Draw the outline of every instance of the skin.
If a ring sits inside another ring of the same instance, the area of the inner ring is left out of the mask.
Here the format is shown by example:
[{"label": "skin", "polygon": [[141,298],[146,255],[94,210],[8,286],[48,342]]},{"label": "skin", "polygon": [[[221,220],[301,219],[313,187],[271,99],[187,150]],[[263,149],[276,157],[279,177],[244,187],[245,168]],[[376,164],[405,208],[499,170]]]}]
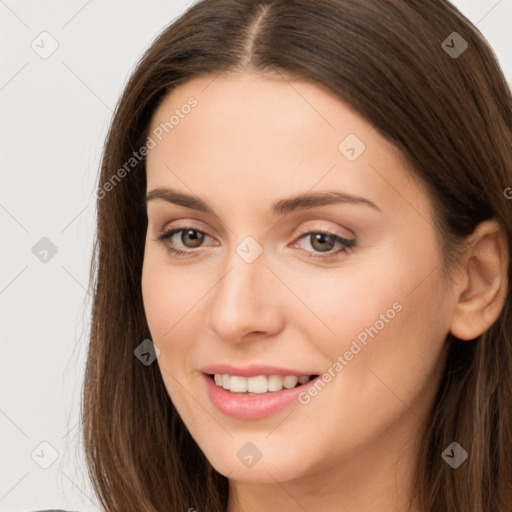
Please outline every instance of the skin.
[{"label": "skin", "polygon": [[[411,482],[417,447],[442,372],[446,334],[450,331],[466,340],[478,335],[494,321],[501,310],[506,282],[506,249],[496,224],[485,222],[472,239],[471,251],[450,280],[443,279],[440,249],[435,236],[429,197],[391,144],[349,106],[319,85],[248,72],[193,80],[173,90],[155,112],[149,130],[153,130],[193,95],[199,103],[147,155],[147,191],[168,187],[200,198],[214,210],[213,215],[157,199],[147,202],[148,225],[142,280],[144,305],[152,339],[161,351],[157,359],[167,391],[185,424],[215,469],[230,479],[230,511],[249,512],[280,509],[289,511],[386,512],[406,510],[411,498]],[[297,403],[268,418],[254,421],[231,418],[218,411],[209,399],[199,370],[206,365],[225,362],[238,366],[268,364],[324,373],[348,349],[357,335],[376,322],[396,302],[403,307],[307,406]],[[272,202],[301,193],[338,190],[373,201],[381,211],[359,204],[331,204],[276,216],[269,210]],[[157,236],[164,230],[191,227],[208,234],[199,248],[182,232],[166,243],[195,254],[189,257],[174,256]],[[327,248],[330,260],[306,234],[327,231],[357,242],[347,253],[336,242]],[[367,147],[355,161],[349,161],[337,147],[348,134],[355,134]],[[254,237],[264,251],[249,265],[235,250],[246,236]],[[252,468],[244,467],[236,453],[249,441],[263,454]],[[476,246],[481,263],[469,264]],[[413,500],[410,511],[419,511]]]}]

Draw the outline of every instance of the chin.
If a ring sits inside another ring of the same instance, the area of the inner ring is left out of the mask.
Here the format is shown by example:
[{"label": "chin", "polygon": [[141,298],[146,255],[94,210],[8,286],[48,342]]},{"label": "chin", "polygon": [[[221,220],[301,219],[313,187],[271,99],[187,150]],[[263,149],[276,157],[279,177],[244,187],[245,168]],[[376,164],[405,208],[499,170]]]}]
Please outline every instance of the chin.
[{"label": "chin", "polygon": [[262,455],[260,459],[251,466],[245,464],[238,458],[237,454],[240,445],[244,447],[244,443],[236,442],[237,448],[234,452],[234,457],[226,457],[226,451],[212,457],[205,453],[209,461],[217,472],[232,480],[244,482],[265,483],[285,482],[299,478],[304,475],[304,464],[298,466],[285,452],[274,452],[272,456],[266,456]]}]

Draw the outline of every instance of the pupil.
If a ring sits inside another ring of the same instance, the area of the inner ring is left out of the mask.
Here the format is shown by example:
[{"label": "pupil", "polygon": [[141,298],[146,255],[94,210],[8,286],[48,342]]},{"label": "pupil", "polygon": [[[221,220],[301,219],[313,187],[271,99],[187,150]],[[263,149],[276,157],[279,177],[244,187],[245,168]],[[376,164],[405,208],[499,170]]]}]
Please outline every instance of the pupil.
[{"label": "pupil", "polygon": [[[319,233],[312,235],[314,237],[312,242],[312,246],[320,251],[324,252],[330,250],[333,246],[333,242],[331,236],[323,233]],[[326,239],[330,239],[331,240],[330,244],[328,241],[328,245],[326,248],[326,245],[325,247]],[[316,246],[316,242],[320,242],[320,246]]]},{"label": "pupil", "polygon": [[188,230],[183,232],[182,238],[182,242],[187,246],[187,244],[184,238],[185,236],[192,240],[191,248],[192,247],[197,247],[201,245],[203,239],[203,235],[201,234],[196,230]]}]

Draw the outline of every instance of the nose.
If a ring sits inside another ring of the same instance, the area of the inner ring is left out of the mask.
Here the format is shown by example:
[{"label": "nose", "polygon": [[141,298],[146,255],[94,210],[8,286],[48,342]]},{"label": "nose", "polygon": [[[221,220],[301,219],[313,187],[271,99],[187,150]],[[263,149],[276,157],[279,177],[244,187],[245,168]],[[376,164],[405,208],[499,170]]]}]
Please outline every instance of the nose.
[{"label": "nose", "polygon": [[277,334],[283,328],[284,316],[284,311],[281,294],[283,286],[268,268],[264,257],[260,256],[256,261],[248,263],[234,253],[226,266],[227,270],[216,286],[212,291],[211,302],[208,312],[208,324],[221,340],[237,343],[247,341],[247,337],[266,337]]}]

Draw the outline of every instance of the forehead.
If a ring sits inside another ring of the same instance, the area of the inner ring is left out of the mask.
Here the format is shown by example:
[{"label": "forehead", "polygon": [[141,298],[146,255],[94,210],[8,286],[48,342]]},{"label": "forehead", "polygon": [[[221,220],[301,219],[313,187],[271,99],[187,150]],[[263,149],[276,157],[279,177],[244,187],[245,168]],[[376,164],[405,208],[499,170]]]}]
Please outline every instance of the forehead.
[{"label": "forehead", "polygon": [[412,201],[415,208],[429,212],[428,199],[418,180],[407,167],[399,151],[374,129],[372,125],[333,93],[319,85],[270,75],[245,74],[200,77],[181,85],[168,94],[152,117],[149,132],[156,144],[147,156],[148,189],[167,185],[184,190],[184,185],[200,196],[207,197],[214,191],[217,196],[225,188],[241,202],[253,203],[256,195],[260,203],[263,198],[276,199],[314,189],[336,188],[357,195],[364,195],[383,207],[398,210],[410,209]]},{"label": "forehead", "polygon": [[[188,112],[173,121],[172,131],[176,142],[184,129],[178,125],[194,124],[194,132],[204,137],[213,135],[212,128],[227,134],[231,132],[240,138],[244,135],[260,135],[268,140],[267,134],[279,132],[280,138],[276,142],[277,146],[288,133],[296,137],[301,134],[305,137],[323,138],[328,137],[327,142],[335,140],[345,131],[349,130],[363,138],[373,127],[348,105],[343,102],[325,87],[305,81],[292,80],[280,75],[247,73],[200,77],[192,80],[176,88],[168,94],[154,114],[150,126],[151,131],[168,122],[173,112],[180,115],[180,109]],[[187,104],[194,100],[198,104],[189,111]],[[206,120],[208,124],[203,131],[200,127]],[[200,123],[194,123],[193,118],[200,118]],[[190,115],[192,121],[182,122]],[[249,138],[246,145],[251,144]]]}]

